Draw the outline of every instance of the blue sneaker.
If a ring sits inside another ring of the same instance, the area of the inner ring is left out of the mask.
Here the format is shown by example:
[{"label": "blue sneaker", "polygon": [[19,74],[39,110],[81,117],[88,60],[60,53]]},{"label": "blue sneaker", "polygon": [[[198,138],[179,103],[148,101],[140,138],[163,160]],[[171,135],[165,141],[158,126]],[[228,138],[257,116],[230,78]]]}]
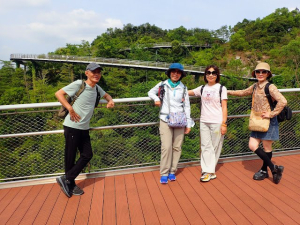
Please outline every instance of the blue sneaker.
[{"label": "blue sneaker", "polygon": [[175,174],[170,174],[169,173],[168,178],[170,181],[175,181],[176,179],[176,178]]},{"label": "blue sneaker", "polygon": [[160,183],[163,184],[167,184],[168,182],[168,176],[161,176]]}]

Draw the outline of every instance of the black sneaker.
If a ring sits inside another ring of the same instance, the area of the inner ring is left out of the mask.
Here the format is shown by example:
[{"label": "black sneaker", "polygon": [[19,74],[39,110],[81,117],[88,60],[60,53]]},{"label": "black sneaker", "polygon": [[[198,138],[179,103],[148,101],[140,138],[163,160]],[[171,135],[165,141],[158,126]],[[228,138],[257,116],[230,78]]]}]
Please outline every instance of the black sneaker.
[{"label": "black sneaker", "polygon": [[264,180],[264,179],[269,177],[268,172],[266,171],[261,170],[259,171],[258,172],[254,174],[253,179],[256,180]]},{"label": "black sneaker", "polygon": [[81,189],[76,185],[75,185],[72,191],[72,194],[75,195],[80,195],[84,194],[84,191]]},{"label": "black sneaker", "polygon": [[66,196],[70,198],[71,196],[69,188],[69,185],[70,183],[66,178],[64,174],[63,176],[56,178],[57,183],[59,184],[63,192]]},{"label": "black sneaker", "polygon": [[282,177],[282,175],[284,168],[285,167],[281,166],[274,165],[274,171],[272,172],[273,176],[273,180],[275,184],[278,184],[280,181]]}]

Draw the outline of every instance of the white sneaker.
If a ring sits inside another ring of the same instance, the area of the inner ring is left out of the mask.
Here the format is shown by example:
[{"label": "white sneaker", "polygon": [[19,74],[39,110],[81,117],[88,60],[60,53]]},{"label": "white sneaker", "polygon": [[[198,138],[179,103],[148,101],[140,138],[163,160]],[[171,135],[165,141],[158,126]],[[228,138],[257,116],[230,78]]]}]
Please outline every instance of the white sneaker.
[{"label": "white sneaker", "polygon": [[202,175],[200,179],[203,179],[206,175],[208,173],[205,172],[203,173],[202,174]]},{"label": "white sneaker", "polygon": [[216,178],[216,174],[212,173],[206,173],[204,177],[202,178],[201,176],[200,181],[205,182],[207,182],[211,180],[211,179],[215,179]]},{"label": "white sneaker", "polygon": [[215,179],[217,177],[215,173],[211,173],[211,179]]}]

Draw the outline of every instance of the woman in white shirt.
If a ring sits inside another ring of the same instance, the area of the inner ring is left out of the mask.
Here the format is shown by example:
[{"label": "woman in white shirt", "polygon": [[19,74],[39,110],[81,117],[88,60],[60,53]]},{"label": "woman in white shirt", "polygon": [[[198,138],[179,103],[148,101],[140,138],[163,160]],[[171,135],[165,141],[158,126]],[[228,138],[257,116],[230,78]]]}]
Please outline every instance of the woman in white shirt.
[{"label": "woman in white shirt", "polygon": [[205,70],[204,80],[207,84],[204,86],[200,86],[195,89],[188,91],[189,96],[201,96],[201,106],[200,127],[201,149],[201,165],[202,175],[199,181],[206,182],[216,178],[215,169],[218,162],[219,157],[221,153],[224,137],[227,131],[227,91],[226,87],[219,84],[220,78],[220,72],[218,67],[214,65],[209,65]]},{"label": "woman in white shirt", "polygon": [[[160,114],[160,123],[161,151],[160,174],[161,174],[160,183],[164,184],[168,183],[168,180],[173,181],[177,180],[175,174],[177,170],[177,166],[181,155],[181,148],[184,138],[184,134],[188,134],[194,125],[194,121],[190,118],[190,104],[186,86],[180,80],[186,75],[184,71],[184,67],[179,63],[174,63],[170,65],[169,69],[165,72],[169,79],[159,83],[148,92],[149,97],[154,100],[156,106],[161,107]],[[170,112],[185,112],[187,119],[187,123],[186,127],[180,128],[173,128],[168,126],[168,116]]]}]

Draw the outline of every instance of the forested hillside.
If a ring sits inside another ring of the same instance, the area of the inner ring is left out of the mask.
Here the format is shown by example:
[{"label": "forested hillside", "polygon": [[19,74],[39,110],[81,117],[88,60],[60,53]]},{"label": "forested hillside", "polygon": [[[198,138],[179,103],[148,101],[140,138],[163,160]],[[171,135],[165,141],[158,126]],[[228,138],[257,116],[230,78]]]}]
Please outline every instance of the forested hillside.
[{"label": "forested hillside", "polygon": [[[242,88],[250,83],[239,77],[249,77],[258,60],[270,63],[273,73],[277,75],[272,80],[280,88],[287,88],[300,87],[299,80],[300,48],[300,13],[298,9],[290,11],[286,8],[282,8],[263,18],[259,18],[254,21],[245,19],[232,27],[224,26],[217,30],[210,30],[198,28],[190,29],[181,26],[172,30],[164,30],[154,25],[146,24],[138,25],[126,24],[123,29],[115,28],[110,28],[104,33],[96,37],[92,43],[83,40],[79,45],[69,43],[48,54],[71,55],[127,59],[164,62],[179,62],[186,65],[206,66],[210,64],[215,64],[219,66],[223,74],[227,75],[228,79],[223,78],[221,82],[231,88]],[[84,77],[85,66],[55,63],[38,63],[35,71],[29,62],[26,66],[26,71],[22,68],[15,69],[10,62],[4,62],[0,72],[0,105],[56,101],[54,95],[55,91],[74,80]],[[100,84],[105,89],[115,98],[146,96],[147,91],[157,82],[167,77],[161,72],[130,69],[105,68]],[[193,88],[204,82],[201,76],[198,81],[192,76],[188,76],[183,80],[189,88]],[[158,49],[148,48],[154,43],[161,43],[170,42],[173,48],[162,48]],[[192,48],[180,45],[185,42],[193,44]],[[195,47],[202,46],[202,48]]]}]

